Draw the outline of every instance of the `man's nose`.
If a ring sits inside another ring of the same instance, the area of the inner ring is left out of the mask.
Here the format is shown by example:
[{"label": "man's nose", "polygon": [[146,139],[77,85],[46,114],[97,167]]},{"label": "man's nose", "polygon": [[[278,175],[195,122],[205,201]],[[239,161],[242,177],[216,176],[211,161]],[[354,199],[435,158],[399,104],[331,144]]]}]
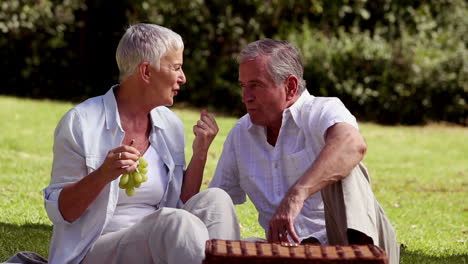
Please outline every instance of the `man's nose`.
[{"label": "man's nose", "polygon": [[251,90],[249,89],[244,88],[242,91],[242,102],[245,103],[254,101],[255,97]]}]

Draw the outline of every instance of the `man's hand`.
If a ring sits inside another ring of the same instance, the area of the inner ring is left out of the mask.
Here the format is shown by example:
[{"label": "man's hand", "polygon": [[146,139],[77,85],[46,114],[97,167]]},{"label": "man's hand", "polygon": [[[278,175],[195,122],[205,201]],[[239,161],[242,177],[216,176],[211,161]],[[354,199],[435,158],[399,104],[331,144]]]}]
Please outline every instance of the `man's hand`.
[{"label": "man's hand", "polygon": [[216,122],[214,117],[205,110],[201,110],[200,119],[197,123],[193,128],[193,132],[195,135],[195,139],[192,146],[194,157],[201,155],[201,157],[206,157],[210,145],[217,134],[219,130]]},{"label": "man's hand", "polygon": [[268,238],[269,242],[290,242],[287,235],[296,243],[300,243],[299,238],[295,232],[294,223],[297,217],[300,213],[303,207],[304,201],[296,194],[289,192],[281,202],[272,218],[269,223],[269,227]]},{"label": "man's hand", "polygon": [[366,151],[366,145],[362,136],[356,128],[346,123],[338,123],[328,128],[324,147],[313,163],[305,173],[290,189],[278,207],[275,214],[270,221],[269,226],[269,242],[288,242],[287,234],[297,243],[299,239],[295,232],[293,224],[303,207],[304,201],[314,194],[318,192],[326,186],[334,183],[346,177],[351,171],[363,158]]}]

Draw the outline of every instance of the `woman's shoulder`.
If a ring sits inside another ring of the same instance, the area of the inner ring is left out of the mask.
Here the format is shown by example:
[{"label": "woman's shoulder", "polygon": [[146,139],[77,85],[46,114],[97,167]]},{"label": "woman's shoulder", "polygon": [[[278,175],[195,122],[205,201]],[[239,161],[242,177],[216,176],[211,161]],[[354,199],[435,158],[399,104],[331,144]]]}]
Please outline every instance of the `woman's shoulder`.
[{"label": "woman's shoulder", "polygon": [[86,100],[74,106],[67,111],[61,118],[57,126],[63,126],[67,124],[74,124],[86,122],[90,122],[91,120],[98,119],[100,123],[104,117],[104,107],[102,101],[102,96],[93,97]]},{"label": "woman's shoulder", "polygon": [[76,111],[81,113],[90,112],[94,112],[97,110],[102,110],[104,107],[103,102],[104,96],[95,96],[97,97],[93,97],[89,98],[73,107]]}]

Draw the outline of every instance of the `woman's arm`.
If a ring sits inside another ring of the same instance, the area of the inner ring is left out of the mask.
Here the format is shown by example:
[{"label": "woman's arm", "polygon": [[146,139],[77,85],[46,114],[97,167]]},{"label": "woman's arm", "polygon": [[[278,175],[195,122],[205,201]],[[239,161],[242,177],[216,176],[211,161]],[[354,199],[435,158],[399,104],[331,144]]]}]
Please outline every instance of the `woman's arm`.
[{"label": "woman's arm", "polygon": [[193,154],[190,162],[185,172],[180,198],[184,203],[190,199],[194,195],[198,193],[200,189],[204,170],[206,164],[209,148],[219,129],[215,120],[214,117],[205,110],[202,109],[200,119],[193,128],[193,131],[195,135],[195,139],[192,146]]},{"label": "woman's arm", "polygon": [[94,201],[106,185],[117,178],[122,174],[134,171],[137,165],[136,161],[138,160],[140,154],[136,148],[124,145],[109,151],[102,165],[97,169],[77,182],[65,186],[61,192],[58,200],[60,212],[65,220],[72,222],[79,218]]}]

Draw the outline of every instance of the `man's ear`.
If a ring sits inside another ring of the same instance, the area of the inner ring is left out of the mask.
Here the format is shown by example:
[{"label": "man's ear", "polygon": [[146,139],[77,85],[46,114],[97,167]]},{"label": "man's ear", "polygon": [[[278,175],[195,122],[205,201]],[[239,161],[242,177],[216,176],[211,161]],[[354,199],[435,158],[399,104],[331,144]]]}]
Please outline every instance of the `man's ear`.
[{"label": "man's ear", "polygon": [[291,100],[297,95],[299,82],[298,83],[298,78],[294,75],[289,75],[285,81],[286,97],[287,101]]},{"label": "man's ear", "polygon": [[140,78],[145,82],[149,82],[151,73],[150,70],[150,66],[149,62],[141,62],[138,66],[138,70]]}]

